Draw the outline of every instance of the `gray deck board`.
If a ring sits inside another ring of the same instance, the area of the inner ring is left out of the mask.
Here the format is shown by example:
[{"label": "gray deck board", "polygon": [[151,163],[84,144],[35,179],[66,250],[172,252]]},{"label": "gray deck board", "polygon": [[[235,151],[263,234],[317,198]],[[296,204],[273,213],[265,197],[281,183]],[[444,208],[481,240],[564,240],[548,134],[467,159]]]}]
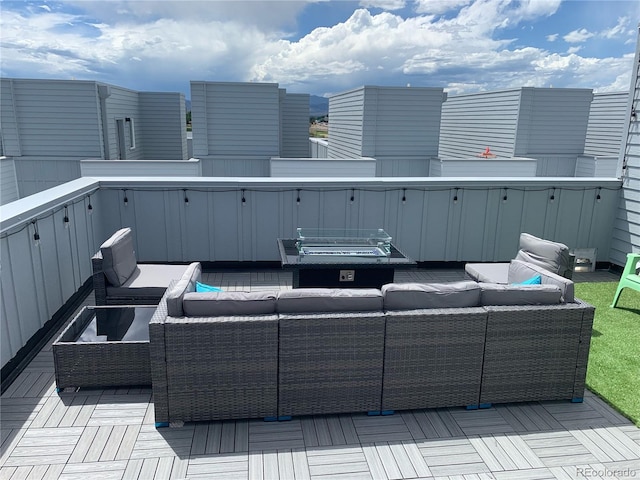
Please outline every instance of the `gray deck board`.
[{"label": "gray deck board", "polygon": [[[625,478],[640,477],[640,430],[590,391],[581,405],[560,401],[497,405],[480,411],[452,408],[407,411],[388,416],[369,416],[363,413],[302,417],[280,423],[259,420],[220,421],[189,424],[176,428],[155,429],[151,389],[143,387],[56,391],[50,341],[0,398],[1,440],[0,479],[169,479],[173,480],[222,478],[303,480],[419,478],[439,480],[581,479],[588,473],[594,478]],[[243,272],[206,272],[207,283],[221,285],[230,290],[261,290],[291,288],[291,274],[279,271]],[[418,271],[401,274],[405,281],[454,281],[465,277],[461,273]]]}]

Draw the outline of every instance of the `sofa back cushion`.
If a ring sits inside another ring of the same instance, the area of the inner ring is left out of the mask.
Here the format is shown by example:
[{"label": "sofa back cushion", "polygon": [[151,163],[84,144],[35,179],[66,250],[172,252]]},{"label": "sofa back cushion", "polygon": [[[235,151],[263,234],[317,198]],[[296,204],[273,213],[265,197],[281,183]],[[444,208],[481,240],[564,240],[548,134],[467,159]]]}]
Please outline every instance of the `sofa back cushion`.
[{"label": "sofa back cushion", "polygon": [[107,240],[101,245],[100,250],[103,260],[103,272],[109,283],[114,286],[118,287],[125,283],[137,267],[137,261],[133,245],[133,236],[130,228],[124,228],[117,231]]},{"label": "sofa back cushion", "polygon": [[186,293],[195,291],[196,282],[201,279],[201,264],[198,262],[194,262],[189,265],[181,277],[166,294],[167,306],[167,312],[169,316],[177,317],[181,317],[185,315],[183,308],[183,298]]},{"label": "sofa back cushion", "polygon": [[523,282],[537,275],[541,276],[541,285],[554,285],[560,288],[562,296],[561,301],[568,303],[574,302],[574,285],[571,280],[551,272],[544,268],[531,263],[517,260],[512,260],[509,267],[509,271],[508,280],[510,284]]},{"label": "sofa back cushion", "polygon": [[496,305],[547,305],[558,304],[561,302],[562,292],[559,286],[550,284],[544,285],[511,285],[488,283],[479,284],[481,291],[481,306]]},{"label": "sofa back cushion", "polygon": [[561,243],[554,242],[536,237],[527,233],[521,233],[520,238],[520,249],[514,259],[527,262],[542,267],[563,277],[567,271],[571,270],[571,258],[568,247]]},{"label": "sofa back cushion", "polygon": [[382,290],[385,310],[399,310],[436,308],[471,307],[480,305],[480,287],[475,281],[461,281],[450,283],[394,283],[383,285]]},{"label": "sofa back cushion", "polygon": [[380,290],[373,288],[358,289],[306,288],[286,290],[278,292],[277,307],[277,312],[282,313],[342,312],[365,311],[382,311],[383,303],[382,294]]},{"label": "sofa back cushion", "polygon": [[194,292],[186,293],[183,298],[183,305],[184,315],[190,317],[202,317],[225,316],[271,314],[276,312],[276,292],[259,291],[257,292]]}]

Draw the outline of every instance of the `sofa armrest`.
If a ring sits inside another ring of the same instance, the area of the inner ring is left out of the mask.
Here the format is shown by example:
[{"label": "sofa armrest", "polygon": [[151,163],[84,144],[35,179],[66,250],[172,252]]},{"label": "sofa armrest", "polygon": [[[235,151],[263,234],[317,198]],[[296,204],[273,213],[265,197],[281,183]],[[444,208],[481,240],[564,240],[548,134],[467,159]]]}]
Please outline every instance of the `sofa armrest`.
[{"label": "sofa armrest", "polygon": [[106,278],[103,269],[103,258],[101,252],[99,251],[91,258],[92,268],[92,276],[95,299],[95,303],[97,306],[106,305],[107,303],[106,296],[107,298],[106,289]]}]

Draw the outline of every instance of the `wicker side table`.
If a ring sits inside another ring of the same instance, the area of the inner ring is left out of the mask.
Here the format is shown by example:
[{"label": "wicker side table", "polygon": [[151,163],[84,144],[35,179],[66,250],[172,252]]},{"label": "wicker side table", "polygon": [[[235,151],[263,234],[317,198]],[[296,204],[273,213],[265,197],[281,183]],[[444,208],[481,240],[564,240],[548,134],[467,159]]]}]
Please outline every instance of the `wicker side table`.
[{"label": "wicker side table", "polygon": [[87,387],[100,388],[120,386],[135,386],[151,385],[148,323],[155,310],[156,306],[99,306],[88,306],[83,308],[53,344],[56,385],[58,390],[69,387]]}]

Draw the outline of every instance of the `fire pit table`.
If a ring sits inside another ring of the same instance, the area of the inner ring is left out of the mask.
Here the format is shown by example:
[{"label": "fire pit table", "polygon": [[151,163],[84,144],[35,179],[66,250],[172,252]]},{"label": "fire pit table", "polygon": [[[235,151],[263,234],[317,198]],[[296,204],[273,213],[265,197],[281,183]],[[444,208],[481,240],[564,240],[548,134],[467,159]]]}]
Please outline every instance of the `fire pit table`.
[{"label": "fire pit table", "polygon": [[319,229],[297,228],[297,239],[277,239],[282,267],[293,272],[293,288],[307,287],[380,288],[384,284],[393,282],[395,269],[400,268],[412,268],[416,266],[416,262],[397,249],[391,242],[392,238],[383,229]]}]

